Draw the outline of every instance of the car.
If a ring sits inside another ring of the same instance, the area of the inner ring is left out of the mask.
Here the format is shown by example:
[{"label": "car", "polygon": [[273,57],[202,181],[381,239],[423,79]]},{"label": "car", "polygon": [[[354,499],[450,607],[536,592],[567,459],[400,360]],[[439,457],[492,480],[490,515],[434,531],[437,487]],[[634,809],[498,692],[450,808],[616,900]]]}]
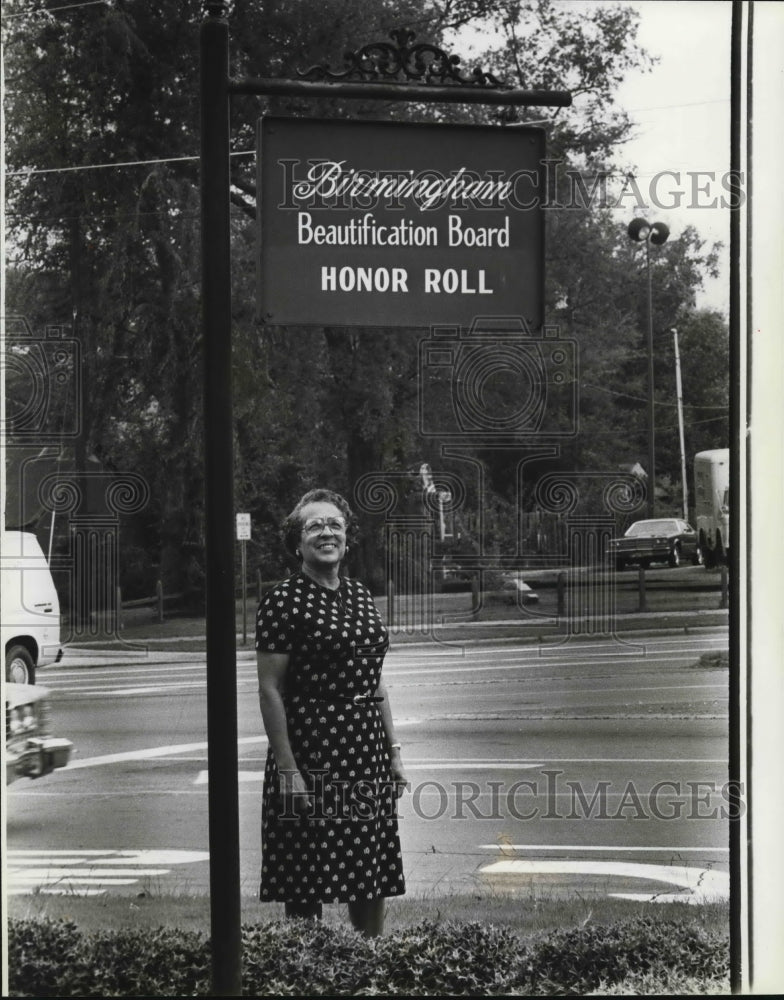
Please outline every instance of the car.
[{"label": "car", "polygon": [[67,765],[73,750],[73,744],[69,740],[52,735],[51,720],[49,704],[51,692],[47,688],[32,684],[5,683],[6,725],[6,785],[22,777],[39,778]]},{"label": "car", "polygon": [[675,568],[687,559],[697,566],[703,562],[696,532],[687,521],[677,518],[659,518],[637,521],[632,524],[621,538],[615,538],[610,541],[609,550],[618,570],[622,570],[628,564],[638,564],[646,567],[655,562],[663,562]]}]

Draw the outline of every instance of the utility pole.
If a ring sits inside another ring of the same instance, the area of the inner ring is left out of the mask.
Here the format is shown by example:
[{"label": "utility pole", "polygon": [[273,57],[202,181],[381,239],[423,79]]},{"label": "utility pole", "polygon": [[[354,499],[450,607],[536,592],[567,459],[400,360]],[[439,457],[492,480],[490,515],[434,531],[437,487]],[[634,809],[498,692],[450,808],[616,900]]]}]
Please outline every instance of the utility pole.
[{"label": "utility pole", "polygon": [[684,431],[683,408],[681,374],[678,335],[677,329],[673,328],[676,380],[676,391],[680,446],[682,486],[683,519],[688,521],[688,491]]}]

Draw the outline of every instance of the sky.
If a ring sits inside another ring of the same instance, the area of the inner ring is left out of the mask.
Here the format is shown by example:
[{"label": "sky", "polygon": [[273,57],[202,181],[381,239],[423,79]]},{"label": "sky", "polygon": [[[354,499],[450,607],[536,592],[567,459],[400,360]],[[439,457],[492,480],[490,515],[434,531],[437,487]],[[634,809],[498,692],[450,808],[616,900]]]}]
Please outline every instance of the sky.
[{"label": "sky", "polygon": [[[730,167],[730,58],[731,0],[578,0],[555,0],[561,5],[579,8],[617,5],[634,8],[640,15],[637,43],[659,61],[650,72],[630,74],[617,92],[617,105],[627,111],[635,126],[632,139],[617,151],[616,166],[632,169],[650,211],[639,211],[630,196],[617,211],[620,225],[626,225],[637,215],[668,224],[671,239],[677,238],[685,226],[692,225],[709,246],[719,241],[725,245],[720,257],[721,277],[707,280],[697,299],[697,307],[716,309],[727,315],[729,303],[729,211],[706,206],[725,195],[720,179]],[[714,174],[716,179],[701,177],[695,182],[705,190],[693,194],[693,175],[700,170]],[[680,181],[670,177],[654,178],[666,171],[680,172]],[[650,197],[652,185],[662,209]],[[460,39],[476,51],[469,36]],[[671,207],[680,192],[681,207]]]},{"label": "sky", "polygon": [[[640,45],[660,61],[649,74],[636,74],[621,86],[617,100],[636,124],[634,140],[625,145],[619,159],[624,164],[634,165],[645,194],[649,194],[648,183],[663,171],[681,172],[682,206],[669,209],[676,184],[673,178],[661,178],[658,189],[663,210],[651,204],[650,221],[662,221],[670,227],[671,238],[676,238],[685,225],[692,225],[707,243],[723,242],[719,279],[707,281],[697,300],[698,307],[715,308],[727,314],[729,302],[729,210],[707,207],[714,200],[720,203],[726,193],[719,182],[730,166],[730,38],[732,5],[730,0],[696,1],[688,0],[641,0],[623,4],[638,10],[641,19],[637,38]],[[697,170],[713,173],[717,179],[692,177]],[[693,184],[703,189],[694,195]]]}]

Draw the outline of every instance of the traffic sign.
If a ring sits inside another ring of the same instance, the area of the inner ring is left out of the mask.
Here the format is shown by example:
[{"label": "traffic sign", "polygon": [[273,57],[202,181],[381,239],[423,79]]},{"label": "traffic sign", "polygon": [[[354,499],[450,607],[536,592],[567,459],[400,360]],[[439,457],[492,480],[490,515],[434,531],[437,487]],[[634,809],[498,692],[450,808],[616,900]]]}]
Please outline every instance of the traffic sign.
[{"label": "traffic sign", "polygon": [[251,517],[250,513],[236,513],[236,534],[237,540],[245,541],[251,539]]}]

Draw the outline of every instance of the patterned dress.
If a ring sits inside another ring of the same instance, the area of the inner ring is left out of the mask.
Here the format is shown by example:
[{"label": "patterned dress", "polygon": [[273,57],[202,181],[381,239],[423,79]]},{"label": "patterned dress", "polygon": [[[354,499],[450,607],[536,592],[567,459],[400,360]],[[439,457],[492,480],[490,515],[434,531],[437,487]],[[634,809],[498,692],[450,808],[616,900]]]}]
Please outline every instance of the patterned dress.
[{"label": "patterned dress", "polygon": [[259,604],[256,627],[256,650],[290,654],[283,690],[289,739],[297,765],[312,789],[307,816],[294,816],[288,799],[281,796],[277,763],[270,747],[267,754],[262,813],[262,862],[260,899],[267,901],[314,902],[349,902],[403,894],[405,890],[397,817],[397,801],[378,701],[374,699],[389,638],[369,591],[358,581],[343,578],[337,591],[321,586],[304,574],[296,574],[267,593]]}]

